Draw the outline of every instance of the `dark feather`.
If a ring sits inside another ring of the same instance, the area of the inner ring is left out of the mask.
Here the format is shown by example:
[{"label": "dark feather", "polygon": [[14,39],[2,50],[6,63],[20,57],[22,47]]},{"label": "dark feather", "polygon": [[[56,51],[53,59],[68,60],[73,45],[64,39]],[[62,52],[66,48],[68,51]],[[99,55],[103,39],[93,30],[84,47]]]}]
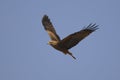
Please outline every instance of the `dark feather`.
[{"label": "dark feather", "polygon": [[51,22],[47,15],[44,15],[42,19],[42,23],[44,27],[44,28],[48,33],[51,39],[51,40],[60,41],[60,39],[55,30],[54,27]]},{"label": "dark feather", "polygon": [[82,40],[86,37],[91,33],[95,31],[95,30],[99,28],[96,28],[99,26],[95,24],[89,24],[87,27],[82,29],[81,31],[77,32],[74,33],[68,36],[59,42],[61,43],[57,44],[62,48],[69,49],[75,46],[76,45]]}]

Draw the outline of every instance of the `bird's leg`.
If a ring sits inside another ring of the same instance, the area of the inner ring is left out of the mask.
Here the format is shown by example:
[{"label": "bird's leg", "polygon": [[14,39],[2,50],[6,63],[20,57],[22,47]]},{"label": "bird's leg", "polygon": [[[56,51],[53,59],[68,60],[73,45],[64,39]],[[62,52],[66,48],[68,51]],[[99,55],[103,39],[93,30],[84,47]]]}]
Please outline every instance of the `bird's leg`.
[{"label": "bird's leg", "polygon": [[72,54],[72,53],[68,51],[68,54],[74,58],[75,59],[76,59]]}]

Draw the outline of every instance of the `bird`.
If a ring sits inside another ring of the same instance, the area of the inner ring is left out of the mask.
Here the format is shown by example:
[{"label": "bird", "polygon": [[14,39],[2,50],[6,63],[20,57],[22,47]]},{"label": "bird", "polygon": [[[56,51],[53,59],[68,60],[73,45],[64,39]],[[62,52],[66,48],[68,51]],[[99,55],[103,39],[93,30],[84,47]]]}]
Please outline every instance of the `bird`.
[{"label": "bird", "polygon": [[73,59],[76,59],[75,55],[74,57],[73,54],[68,50],[75,46],[82,40],[87,37],[87,36],[93,32],[98,29],[98,24],[97,26],[95,22],[95,24],[90,23],[88,26],[84,27],[83,28],[83,29],[77,32],[73,33],[62,39],[61,40],[55,29],[51,21],[47,15],[45,14],[42,19],[42,24],[44,28],[47,32],[51,40],[47,43],[57,50],[63,52],[66,56],[66,54],[70,55]]}]

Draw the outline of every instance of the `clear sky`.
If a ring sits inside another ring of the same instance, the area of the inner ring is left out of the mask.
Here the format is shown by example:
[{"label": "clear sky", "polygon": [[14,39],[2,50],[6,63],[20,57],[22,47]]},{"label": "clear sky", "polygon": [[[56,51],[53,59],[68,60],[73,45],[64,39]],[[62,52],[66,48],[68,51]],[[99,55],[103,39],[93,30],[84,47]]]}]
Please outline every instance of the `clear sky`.
[{"label": "clear sky", "polygon": [[[120,80],[120,8],[120,0],[0,0],[0,80]],[[47,45],[47,43],[50,39],[48,35],[45,31],[41,23],[41,20],[44,14],[47,14],[50,18],[55,27],[56,31],[60,35],[61,39],[65,37],[70,34],[80,30],[85,26],[86,26],[90,23],[96,23],[99,25],[99,29],[86,38],[82,41],[76,46],[69,50],[74,54],[77,59],[75,60],[71,57],[60,52],[52,48],[51,46]]]}]

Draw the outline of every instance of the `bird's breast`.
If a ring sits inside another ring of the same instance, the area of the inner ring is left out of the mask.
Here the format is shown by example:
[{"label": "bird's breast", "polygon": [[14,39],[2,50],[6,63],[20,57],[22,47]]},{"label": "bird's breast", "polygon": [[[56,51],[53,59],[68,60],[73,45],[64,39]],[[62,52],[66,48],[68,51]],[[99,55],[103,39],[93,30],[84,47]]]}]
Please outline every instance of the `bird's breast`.
[{"label": "bird's breast", "polygon": [[64,54],[68,53],[68,50],[59,46],[60,45],[52,45],[53,49],[54,47],[55,49],[60,51],[64,53]]}]

